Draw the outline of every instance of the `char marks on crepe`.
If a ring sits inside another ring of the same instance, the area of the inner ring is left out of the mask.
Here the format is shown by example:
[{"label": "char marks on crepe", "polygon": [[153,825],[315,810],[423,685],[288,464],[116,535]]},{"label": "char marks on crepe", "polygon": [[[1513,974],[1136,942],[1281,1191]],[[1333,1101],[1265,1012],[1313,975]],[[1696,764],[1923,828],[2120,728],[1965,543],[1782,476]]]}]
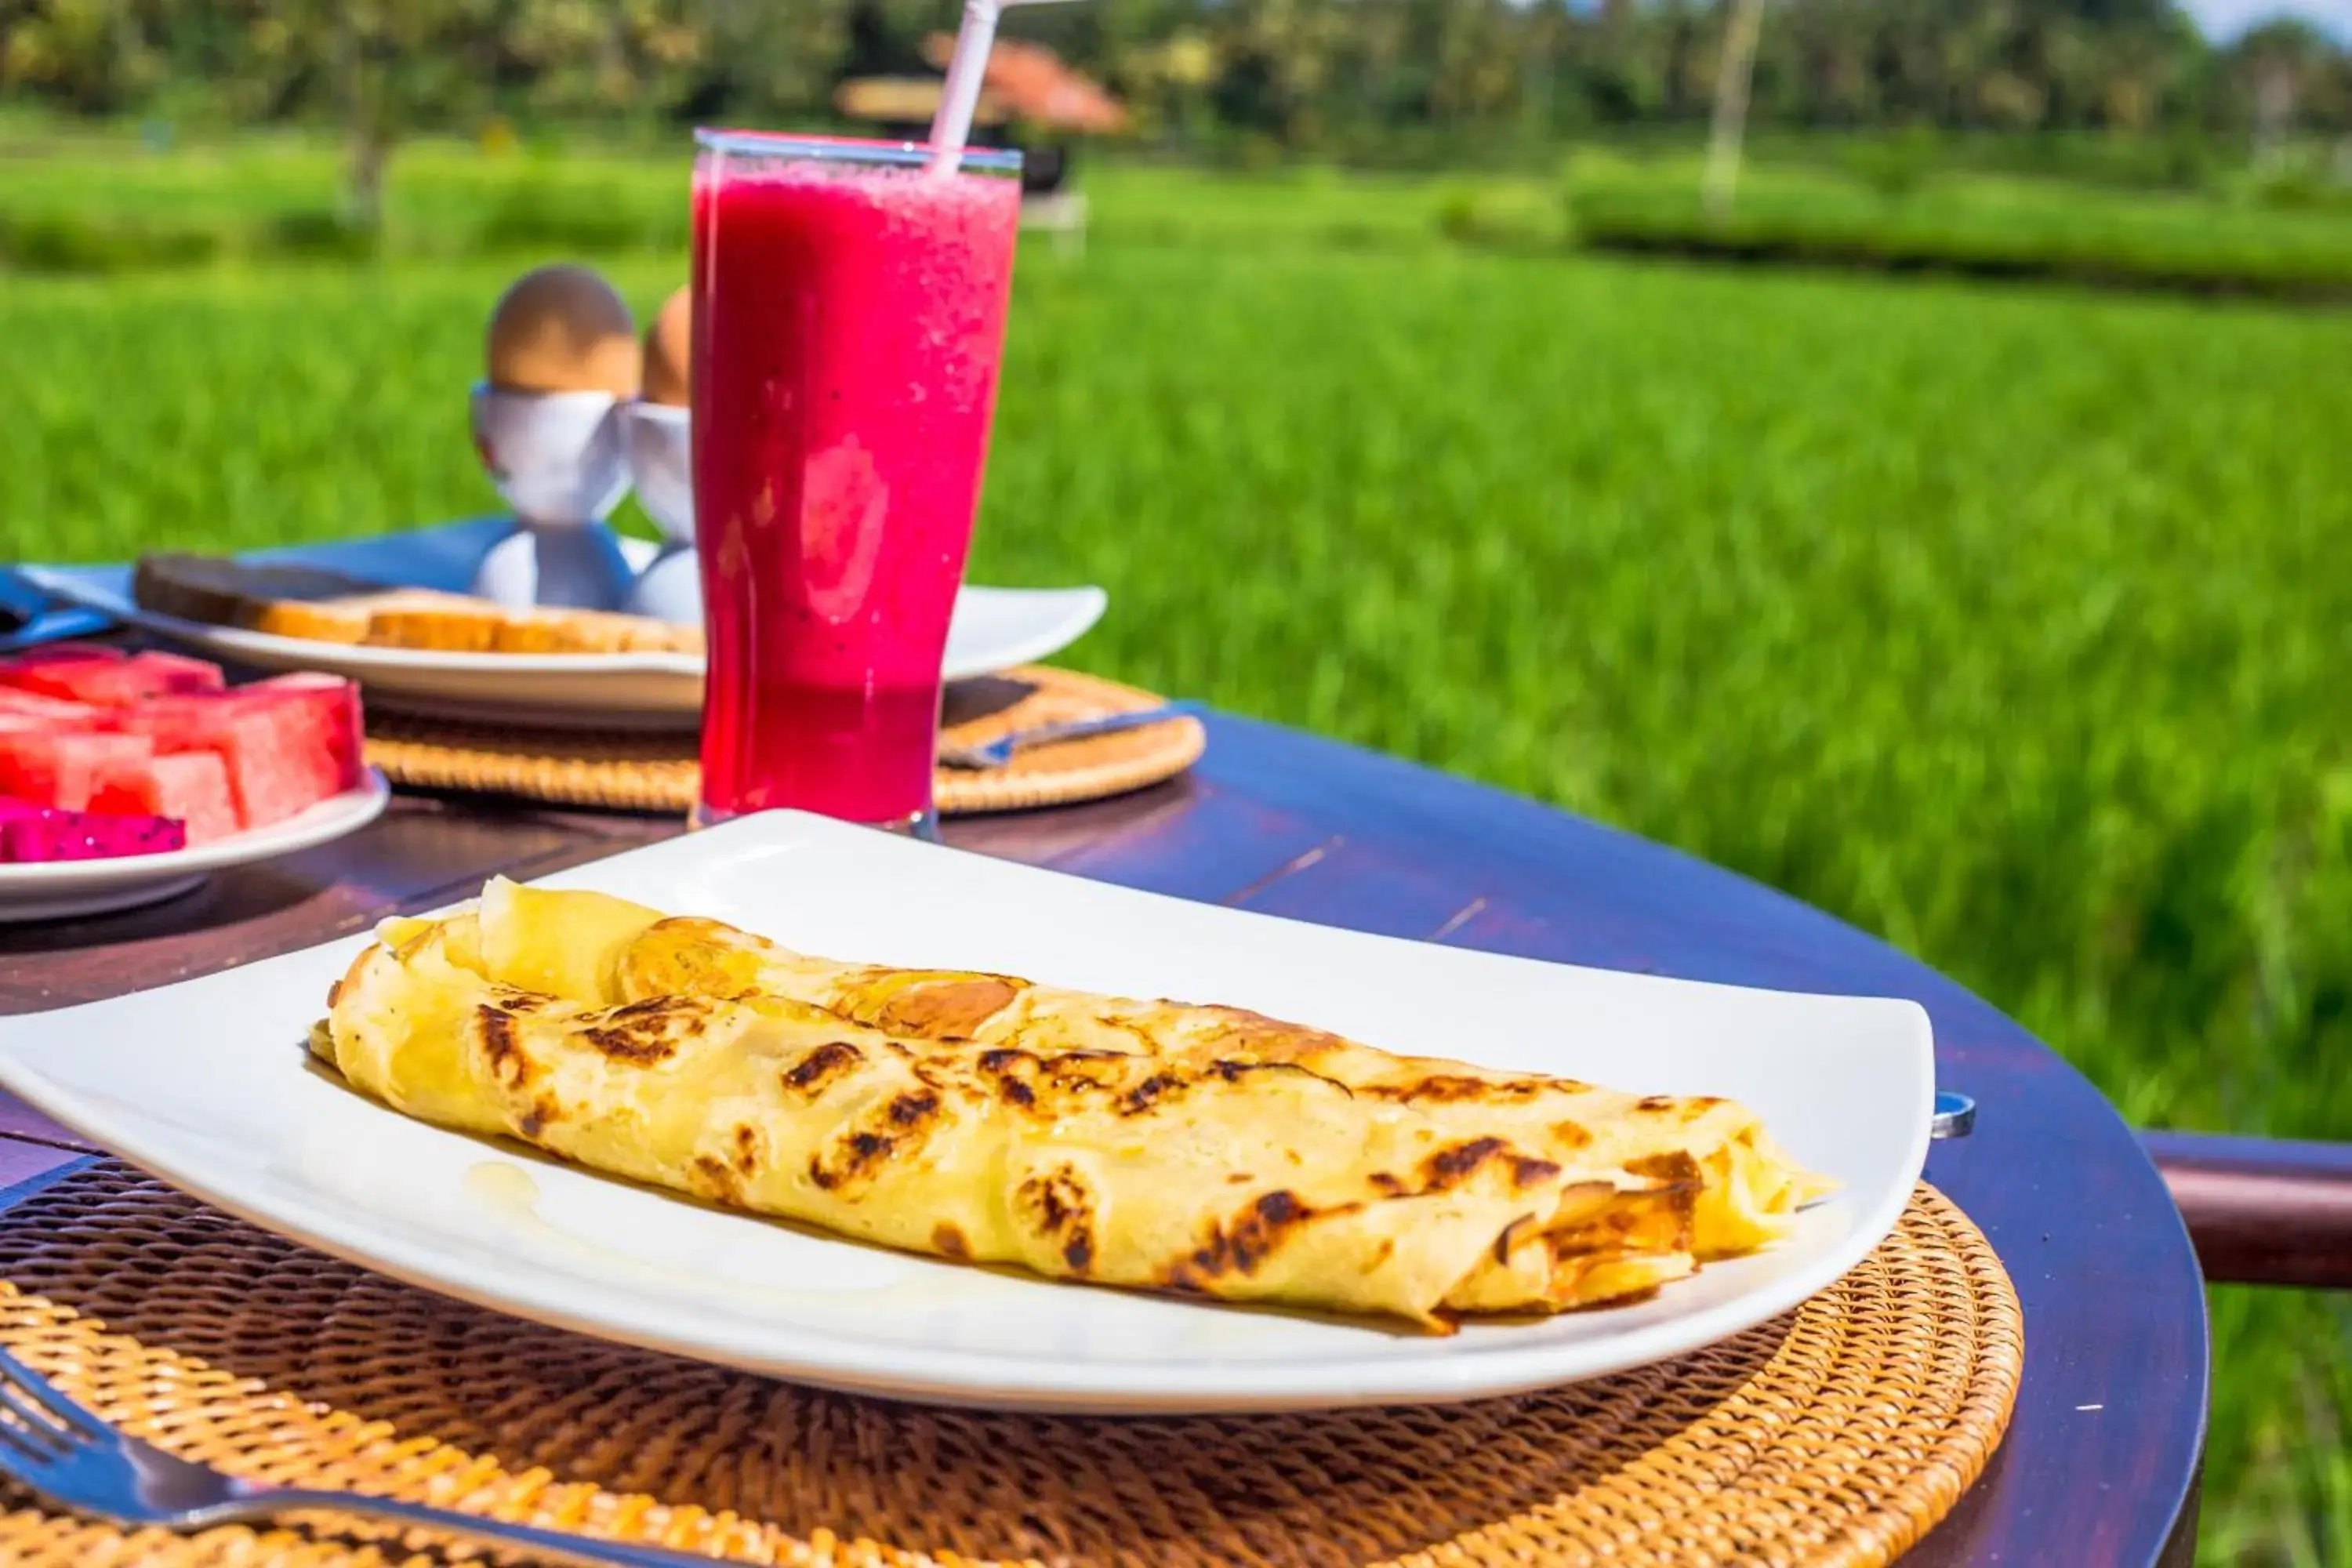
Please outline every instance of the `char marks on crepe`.
[{"label": "char marks on crepe", "polygon": [[1390,1053],[1245,1010],[1095,996],[984,973],[884,969],[803,955],[713,921],[671,917],[610,899],[503,885],[486,891],[478,914],[401,923],[353,963],[332,996],[320,1049],[359,1087],[428,1121],[519,1138],[593,1168],[885,1245],[1059,1278],[1401,1319],[1442,1332],[1455,1314],[1550,1312],[1633,1296],[1778,1237],[1821,1184],[1774,1150],[1753,1116],[1726,1100],[1628,1095],[1570,1080]]}]

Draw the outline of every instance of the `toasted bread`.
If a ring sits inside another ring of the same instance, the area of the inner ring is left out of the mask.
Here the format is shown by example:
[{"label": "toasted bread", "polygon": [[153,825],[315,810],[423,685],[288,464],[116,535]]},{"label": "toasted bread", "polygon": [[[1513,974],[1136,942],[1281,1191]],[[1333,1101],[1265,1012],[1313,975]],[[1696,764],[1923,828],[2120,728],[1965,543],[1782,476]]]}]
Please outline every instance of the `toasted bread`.
[{"label": "toasted bread", "polygon": [[363,640],[372,645],[442,651],[486,652],[497,649],[500,626],[510,613],[491,601],[419,589],[408,589],[382,594],[362,602],[368,615],[368,629]]},{"label": "toasted bread", "polygon": [[228,558],[172,553],[143,556],[133,572],[133,597],[143,608],[181,619],[240,627],[294,638],[439,651],[529,653],[700,652],[702,628],[620,613],[560,608],[509,609],[486,599],[427,589],[397,587],[324,569],[254,563]]},{"label": "toasted bread", "polygon": [[629,617],[609,613],[573,609],[545,607],[510,611],[501,621],[495,645],[499,651],[517,653],[610,653],[623,651]]},{"label": "toasted bread", "polygon": [[704,628],[701,625],[674,623],[653,617],[634,616],[625,617],[633,623],[627,651],[686,653],[700,656],[706,649]]},{"label": "toasted bread", "polygon": [[359,597],[383,592],[386,585],[334,571],[306,566],[253,563],[227,558],[161,552],[142,557],[133,570],[133,600],[144,609],[180,619],[325,641],[356,643],[366,638],[369,616],[354,605]]}]

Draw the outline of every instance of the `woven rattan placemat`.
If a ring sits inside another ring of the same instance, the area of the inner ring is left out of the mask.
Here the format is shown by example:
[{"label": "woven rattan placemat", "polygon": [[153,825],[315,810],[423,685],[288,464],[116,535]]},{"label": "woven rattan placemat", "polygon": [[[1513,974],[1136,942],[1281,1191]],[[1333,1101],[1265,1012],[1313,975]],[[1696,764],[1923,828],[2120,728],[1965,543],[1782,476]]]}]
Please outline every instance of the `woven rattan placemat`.
[{"label": "woven rattan placemat", "polygon": [[[695,738],[690,734],[530,731],[371,712],[368,755],[394,783],[413,787],[501,794],[563,805],[683,813],[694,804],[698,779]],[[1026,749],[1004,767],[984,771],[940,768],[933,790],[942,814],[963,815],[1068,804],[1126,793],[1173,777],[1200,759],[1206,733],[1197,719],[1181,717],[1131,731]],[[963,743],[985,742],[1014,730],[1156,706],[1163,699],[1108,679],[1046,667],[1026,667],[949,688],[942,739]]]},{"label": "woven rattan placemat", "polygon": [[[2021,1317],[2009,1279],[1979,1232],[1949,1203],[1923,1184],[1893,1237],[1840,1283],[1776,1321],[1674,1363],[1532,1395],[1460,1405],[1232,1418],[1090,1420],[935,1410],[814,1391],[563,1332],[445,1300],[304,1249],[111,1163],[100,1163],[0,1214],[0,1342],[115,1423],[177,1452],[270,1481],[362,1488],[548,1524],[781,1563],[841,1565],[1024,1562],[1158,1568],[1529,1564],[1695,1565],[1738,1561],[1802,1568],[1877,1568],[1941,1518],[1985,1464],[2007,1425],[2022,1363]],[[117,1531],[47,1513],[11,1486],[0,1521],[0,1561],[51,1568],[129,1563],[274,1568],[371,1560],[360,1525],[313,1514],[266,1533],[223,1527],[186,1540]],[[415,1536],[419,1561],[443,1562],[438,1545]]]}]

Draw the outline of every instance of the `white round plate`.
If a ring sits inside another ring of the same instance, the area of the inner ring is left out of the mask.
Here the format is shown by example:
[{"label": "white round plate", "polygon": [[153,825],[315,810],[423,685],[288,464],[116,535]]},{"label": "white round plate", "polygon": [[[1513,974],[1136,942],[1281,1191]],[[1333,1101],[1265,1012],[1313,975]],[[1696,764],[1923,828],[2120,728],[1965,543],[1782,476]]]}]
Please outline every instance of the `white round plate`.
[{"label": "white round plate", "polygon": [[[25,566],[21,574],[50,593],[219,658],[258,668],[321,670],[361,682],[369,701],[383,709],[478,721],[599,728],[691,729],[699,723],[704,659],[698,654],[656,653],[546,655],[458,652],[359,646],[295,638],[184,620],[143,610],[130,596],[126,573]],[[951,622],[942,673],[948,680],[973,679],[1049,657],[1082,637],[1104,615],[1108,596],[1099,586],[1030,591],[967,585],[961,591]]]},{"label": "white round plate", "polygon": [[1928,1016],[1910,1001],[1791,994],[1583,969],[1321,927],[1137,891],[796,814],[769,812],[621,854],[548,879],[733,922],[809,953],[1028,975],[1118,995],[1202,997],[1315,1024],[1403,1053],[1450,1051],[1503,1068],[1563,1073],[1650,1093],[1731,1095],[1752,1107],[1791,1155],[1840,1184],[1780,1244],[1667,1286],[1648,1300],[1538,1320],[1469,1323],[1448,1338],[1369,1322],[1104,1289],[916,1257],[687,1200],[404,1117],[310,1064],[301,1042],[367,935],[90,1005],[0,1019],[0,1086],[187,1192],[321,1249],[442,1292],[559,1326],[834,1388],[965,1405],[1111,1414],[1290,1409],[1480,1398],[1603,1374],[1682,1353],[1767,1321],[1837,1279],[1887,1234],[1910,1196],[1927,1150],[1935,1079]]},{"label": "white round plate", "polygon": [[88,860],[0,865],[0,923],[57,919],[113,911],[155,902],[193,889],[209,873],[316,847],[366,826],[384,810],[391,795],[383,774],[371,768],[362,785],[310,806],[291,818],[213,842],[170,853]]}]

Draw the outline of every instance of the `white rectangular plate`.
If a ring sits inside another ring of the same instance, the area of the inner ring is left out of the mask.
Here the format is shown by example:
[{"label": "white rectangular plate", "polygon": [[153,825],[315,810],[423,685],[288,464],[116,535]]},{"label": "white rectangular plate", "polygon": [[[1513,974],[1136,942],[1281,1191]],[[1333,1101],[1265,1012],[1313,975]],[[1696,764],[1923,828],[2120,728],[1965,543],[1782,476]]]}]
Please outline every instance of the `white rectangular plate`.
[{"label": "white rectangular plate", "polygon": [[[1397,1049],[1569,1075],[1643,1092],[1730,1095],[1754,1107],[1796,1157],[1843,1184],[1839,1195],[1805,1212],[1791,1240],[1624,1306],[1429,1337],[1373,1325],[1058,1284],[889,1252],[672,1197],[400,1117],[306,1064],[303,1035],[364,939],[357,937],[194,981],[80,1007],[0,1021],[0,1083],[134,1162],[226,1209],[362,1264],[482,1304],[593,1334],[845,1389],[951,1404],[1106,1413],[1289,1408],[1466,1399],[1595,1376],[1689,1351],[1769,1319],[1836,1279],[1891,1230],[1922,1167],[1934,1092],[1929,1021],[1910,1002],[1764,992],[1576,968],[1376,937],[1136,892],[793,814],[774,812],[636,850],[546,879],[734,922],[806,951],[856,960],[1002,971],[1114,994],[1234,1003]],[[1513,1022],[1465,1036],[1465,1018]]]},{"label": "white rectangular plate", "polygon": [[0,865],[0,923],[93,914],[152,903],[190,889],[209,873],[308,849],[353,833],[375,820],[389,805],[390,788],[382,772],[370,768],[360,784],[288,819],[176,851],[93,859]]}]

